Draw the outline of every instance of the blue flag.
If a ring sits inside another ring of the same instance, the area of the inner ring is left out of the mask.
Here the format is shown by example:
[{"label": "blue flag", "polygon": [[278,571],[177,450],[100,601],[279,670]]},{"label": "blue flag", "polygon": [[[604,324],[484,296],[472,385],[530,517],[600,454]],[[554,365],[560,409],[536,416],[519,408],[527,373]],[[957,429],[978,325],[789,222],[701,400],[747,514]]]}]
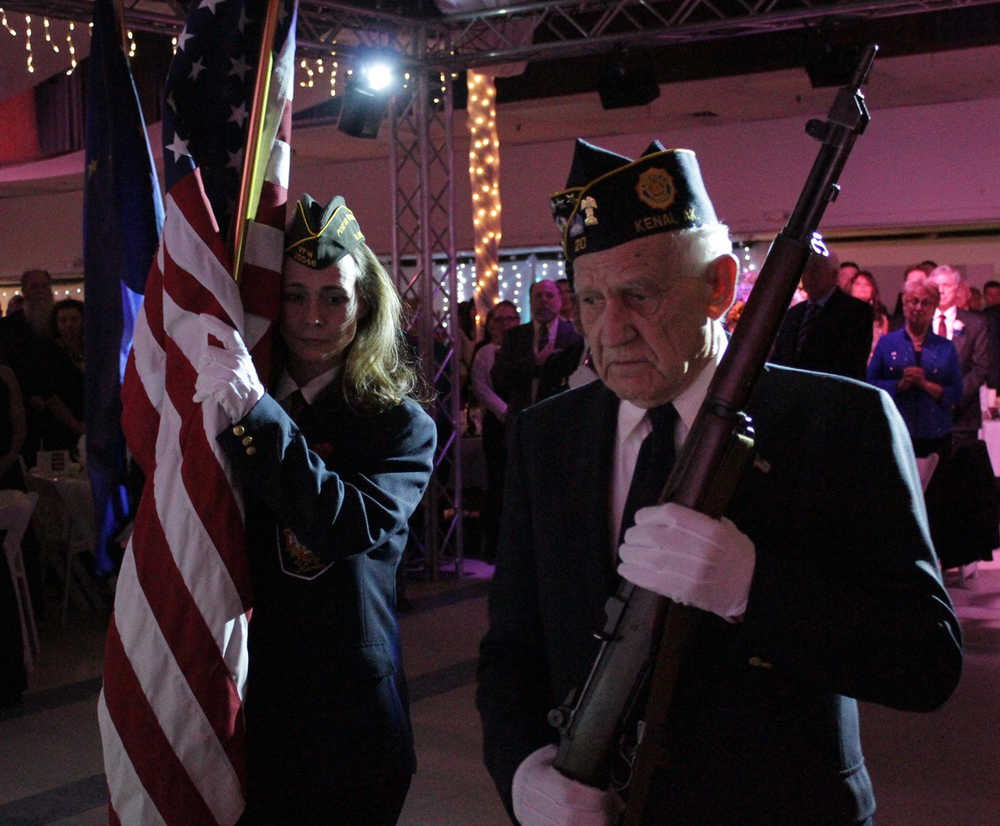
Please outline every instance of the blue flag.
[{"label": "blue flag", "polygon": [[86,161],[83,227],[85,280],[86,424],[87,466],[95,504],[96,574],[103,576],[113,572],[121,555],[114,539],[131,518],[126,488],[127,460],[125,441],[120,424],[121,412],[120,387],[149,268],[156,251],[163,220],[163,204],[143,118],[111,0],[95,0],[87,104]]}]

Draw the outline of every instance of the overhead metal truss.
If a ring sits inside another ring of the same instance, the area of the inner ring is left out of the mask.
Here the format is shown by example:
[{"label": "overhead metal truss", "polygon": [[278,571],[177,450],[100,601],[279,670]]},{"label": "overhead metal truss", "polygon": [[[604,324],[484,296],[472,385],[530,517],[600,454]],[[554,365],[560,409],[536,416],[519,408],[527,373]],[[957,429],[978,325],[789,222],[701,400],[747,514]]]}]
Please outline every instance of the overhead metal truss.
[{"label": "overhead metal truss", "polygon": [[393,213],[392,271],[406,309],[410,340],[416,345],[427,383],[433,387],[436,396],[430,410],[437,426],[438,441],[430,484],[421,506],[404,562],[411,574],[418,570],[435,579],[445,569],[461,575],[464,555],[461,400],[462,394],[458,337],[458,300],[454,222],[452,99],[449,77],[436,78],[433,87],[428,72],[416,74],[411,95],[394,100],[391,108],[390,179]]},{"label": "overhead metal truss", "polygon": [[[669,45],[783,31],[839,21],[852,22],[989,5],[996,0],[841,0],[647,0],[549,0],[436,17],[419,18],[368,9],[363,5],[333,0],[300,0],[299,48],[302,53],[328,54],[332,48],[347,59],[357,49],[390,48],[406,63],[451,71],[510,62],[567,57],[606,51],[625,45]],[[184,6],[175,0],[133,0],[125,5],[126,23],[135,30],[177,34],[183,25]],[[83,22],[92,18],[92,0],[5,0],[5,9]]]}]

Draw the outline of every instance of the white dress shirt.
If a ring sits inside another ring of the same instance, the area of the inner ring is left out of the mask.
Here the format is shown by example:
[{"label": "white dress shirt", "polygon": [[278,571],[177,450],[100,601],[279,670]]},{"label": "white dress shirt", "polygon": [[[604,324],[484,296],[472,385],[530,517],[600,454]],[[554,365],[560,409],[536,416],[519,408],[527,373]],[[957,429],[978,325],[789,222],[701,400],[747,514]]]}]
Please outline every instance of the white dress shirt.
[{"label": "white dress shirt", "polygon": [[305,386],[300,387],[285,370],[283,372],[272,395],[280,403],[297,390],[301,390],[304,400],[311,405],[314,400],[337,376],[342,368],[340,364],[309,381]]},{"label": "white dress shirt", "polygon": [[[645,410],[623,399],[619,404],[610,496],[610,515],[612,551],[616,557],[623,512],[641,444],[652,428]],[[713,322],[713,346],[716,355],[701,371],[691,384],[672,401],[678,415],[675,437],[675,447],[678,451],[693,423],[719,363],[724,355],[728,339],[720,323]]]},{"label": "white dress shirt", "polygon": [[941,318],[943,317],[946,325],[948,339],[952,340],[954,336],[954,327],[957,316],[957,305],[953,305],[943,312],[941,309],[936,310],[932,326],[932,332],[938,335],[939,326]]}]

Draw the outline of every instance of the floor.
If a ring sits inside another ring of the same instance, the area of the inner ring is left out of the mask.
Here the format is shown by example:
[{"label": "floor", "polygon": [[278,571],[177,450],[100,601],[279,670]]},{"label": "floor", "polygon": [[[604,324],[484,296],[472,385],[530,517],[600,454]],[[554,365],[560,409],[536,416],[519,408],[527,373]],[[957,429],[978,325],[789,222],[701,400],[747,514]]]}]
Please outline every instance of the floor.
[{"label": "floor", "polygon": [[[950,590],[963,621],[967,651],[964,675],[957,693],[942,710],[930,715],[905,714],[874,706],[862,707],[865,749],[879,802],[878,826],[996,826],[1000,820],[1000,749],[996,742],[1000,678],[1000,562],[980,563],[975,574],[961,583],[956,572],[949,573]],[[412,607],[401,616],[419,767],[400,822],[401,826],[502,826],[508,822],[480,760],[480,731],[473,703],[476,648],[486,623],[486,590],[491,567],[468,559],[461,578],[452,574],[437,582],[411,582],[407,592]],[[83,602],[71,604],[66,627],[61,624],[57,598],[47,609],[42,625],[42,653],[21,708],[0,713],[0,826],[94,826],[107,823],[106,800],[95,707],[99,686],[105,615]]]}]

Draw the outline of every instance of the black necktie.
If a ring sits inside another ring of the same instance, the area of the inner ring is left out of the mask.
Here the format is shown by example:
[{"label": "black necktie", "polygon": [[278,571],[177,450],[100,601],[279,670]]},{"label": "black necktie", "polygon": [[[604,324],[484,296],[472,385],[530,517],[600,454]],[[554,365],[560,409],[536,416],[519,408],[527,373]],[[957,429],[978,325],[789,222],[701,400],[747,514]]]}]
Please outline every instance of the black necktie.
[{"label": "black necktie", "polygon": [[548,325],[543,323],[542,323],[539,328],[537,344],[536,345],[536,350],[539,351],[543,350],[548,344]]},{"label": "black necktie", "polygon": [[653,428],[641,444],[622,516],[619,543],[623,539],[625,531],[634,524],[635,513],[639,508],[655,504],[662,491],[673,465],[675,456],[674,439],[678,414],[673,405],[669,403],[646,411]]}]

